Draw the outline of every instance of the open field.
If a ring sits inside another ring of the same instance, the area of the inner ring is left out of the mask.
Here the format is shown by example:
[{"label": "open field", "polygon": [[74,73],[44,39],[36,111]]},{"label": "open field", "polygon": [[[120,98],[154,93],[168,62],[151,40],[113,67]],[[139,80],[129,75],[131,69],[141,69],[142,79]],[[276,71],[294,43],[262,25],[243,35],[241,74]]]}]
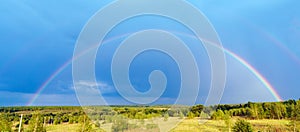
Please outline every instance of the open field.
[{"label": "open field", "polygon": [[271,132],[300,131],[300,100],[287,100],[289,101],[277,102],[273,102],[257,103],[249,102],[245,104],[223,105],[210,106],[206,107],[202,105],[188,106],[184,106],[180,105],[172,107],[166,105],[156,106],[88,106],[84,107],[76,106],[56,106],[12,107],[0,107],[0,131],[15,131],[19,128],[21,116],[22,118],[21,129],[25,132],[46,132],[57,132],[66,131],[70,132],[74,131],[89,132],[99,132],[103,131],[114,132],[120,131],[125,132],[153,132],[162,131],[183,132],[194,131],[192,132],[202,131],[209,132],[238,131],[242,128],[247,128],[247,130]]},{"label": "open field", "polygon": [[[46,128],[47,132],[60,132],[64,131],[67,132],[77,132],[79,127],[81,126],[78,124],[60,124],[58,125],[52,125],[46,126]],[[93,127],[92,131],[97,132],[104,132],[104,130]]]},{"label": "open field", "polygon": [[[199,119],[194,118],[196,119],[185,119],[180,123],[173,129],[172,128],[171,132],[218,132],[224,132],[229,131],[228,127],[226,125],[223,120],[215,121],[217,120],[209,120],[204,123],[199,123]],[[261,131],[261,132],[273,130],[274,131],[280,131],[284,132],[285,131],[289,131],[287,126],[289,122],[289,120],[246,120],[249,122],[254,126],[254,130],[257,131]],[[76,132],[80,126],[77,124],[61,124],[57,125],[48,125],[46,128],[47,132],[60,132],[65,131],[72,132]],[[93,127],[93,131],[97,132],[101,132],[104,130]]]},{"label": "open field", "polygon": [[[209,120],[204,123],[199,123],[199,120],[197,119],[186,119],[183,121],[177,126],[173,129],[170,131],[175,132],[191,132],[189,131],[198,132],[224,132],[229,131],[228,127],[227,126],[223,120]],[[288,120],[246,120],[249,122],[253,125],[254,129],[254,131],[262,131],[260,132],[269,131],[276,131],[276,130],[284,132],[285,131],[289,131],[287,126],[290,121]],[[233,123],[234,122],[237,120],[233,119]]]}]

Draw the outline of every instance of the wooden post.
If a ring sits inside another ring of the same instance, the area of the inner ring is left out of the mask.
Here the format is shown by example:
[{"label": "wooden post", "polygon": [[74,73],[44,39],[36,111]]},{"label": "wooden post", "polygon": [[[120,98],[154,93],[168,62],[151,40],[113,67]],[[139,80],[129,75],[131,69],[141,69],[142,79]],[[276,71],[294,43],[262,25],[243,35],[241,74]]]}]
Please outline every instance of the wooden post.
[{"label": "wooden post", "polygon": [[22,129],[21,125],[22,127],[22,122],[23,114],[21,114],[20,122],[19,127],[19,128],[18,132],[21,132],[21,127]]}]

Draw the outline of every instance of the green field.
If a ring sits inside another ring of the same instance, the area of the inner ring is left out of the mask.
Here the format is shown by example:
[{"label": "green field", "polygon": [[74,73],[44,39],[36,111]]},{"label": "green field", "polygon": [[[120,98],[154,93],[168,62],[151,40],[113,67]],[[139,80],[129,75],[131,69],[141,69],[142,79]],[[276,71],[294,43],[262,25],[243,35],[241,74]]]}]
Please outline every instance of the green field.
[{"label": "green field", "polygon": [[75,106],[43,106],[21,107],[0,107],[0,132],[18,131],[20,124],[20,119],[22,114],[22,122],[21,128],[22,132],[60,132],[64,131],[73,132],[100,132],[104,131],[113,132],[121,131],[126,132],[156,132],[161,131],[184,132],[190,131],[195,132],[199,131],[210,132],[237,131],[248,132],[246,131],[281,132],[291,131],[300,132],[300,100],[287,100],[289,101],[277,102],[271,102],[257,103],[249,102],[245,104],[227,104],[204,107],[203,105],[187,106],[180,105],[176,106],[165,105],[153,106],[89,106],[85,107]]},{"label": "green field", "polygon": [[[183,121],[171,131],[174,132],[188,132],[192,131],[197,132],[220,132],[229,131],[229,129],[223,120],[215,121],[217,120],[209,120],[204,123],[198,123],[201,122],[197,119],[187,119]],[[249,122],[254,126],[254,130],[257,131],[265,132],[274,131],[280,131],[284,132],[286,131],[290,131],[288,127],[286,126],[288,125],[290,121],[288,120],[246,120]],[[235,121],[233,118],[233,122]]]},{"label": "green field", "polygon": [[[218,121],[214,120],[209,120],[204,123],[200,123],[200,120],[195,118],[196,119],[186,119],[179,123],[175,128],[170,131],[173,132],[192,132],[190,131],[197,132],[220,132],[229,131],[228,127],[226,125],[223,120]],[[254,127],[255,132],[256,131],[266,131],[264,132],[271,131],[289,131],[288,124],[289,124],[289,120],[248,120]],[[46,130],[49,132],[61,132],[62,130],[70,132],[76,132],[80,126],[77,124],[60,124],[58,125],[50,125],[46,126]],[[97,131],[101,132],[103,130],[93,127],[93,131]]]}]

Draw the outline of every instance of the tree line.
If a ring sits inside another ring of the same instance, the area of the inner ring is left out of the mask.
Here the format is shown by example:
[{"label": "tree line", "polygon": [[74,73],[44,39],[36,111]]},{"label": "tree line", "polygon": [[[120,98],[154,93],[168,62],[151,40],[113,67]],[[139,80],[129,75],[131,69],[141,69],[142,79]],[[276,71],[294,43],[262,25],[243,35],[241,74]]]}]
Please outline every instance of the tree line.
[{"label": "tree line", "polygon": [[[248,119],[275,119],[280,120],[285,119],[290,120],[289,124],[287,124],[289,131],[298,132],[300,131],[300,100],[286,100],[288,101],[278,102],[271,102],[257,103],[249,102],[245,104],[233,105],[221,105],[211,106],[211,108],[215,108],[217,110],[211,114],[211,119],[216,120],[224,120],[229,129],[231,129],[232,123],[231,118],[235,116],[236,117],[240,117]],[[285,130],[278,130],[275,128],[270,128],[270,131],[287,131]],[[236,125],[241,125],[237,123]]]},{"label": "tree line", "polygon": [[233,105],[227,105],[229,104],[221,105],[212,106],[214,107],[216,111],[212,114],[211,118],[214,119],[220,119],[223,115],[227,113],[231,116],[237,116],[244,117],[250,119],[286,119],[299,120],[300,118],[300,100],[296,101],[297,100],[286,100],[288,101],[278,102],[271,102],[257,103],[249,102],[245,104]]}]

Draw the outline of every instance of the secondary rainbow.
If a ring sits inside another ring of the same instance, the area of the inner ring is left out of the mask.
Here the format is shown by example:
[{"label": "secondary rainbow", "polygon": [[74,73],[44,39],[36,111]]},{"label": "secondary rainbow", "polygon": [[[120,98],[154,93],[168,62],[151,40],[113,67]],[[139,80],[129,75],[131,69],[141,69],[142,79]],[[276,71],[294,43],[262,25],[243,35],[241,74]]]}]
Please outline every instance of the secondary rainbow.
[{"label": "secondary rainbow", "polygon": [[[235,59],[248,69],[250,72],[254,74],[256,78],[262,82],[263,84],[268,90],[274,96],[277,101],[282,101],[282,99],[281,97],[276,90],[266,78],[256,69],[249,63],[244,59],[228,49],[219,46],[215,43],[204,39],[205,38],[199,38],[200,40],[205,41],[222,50],[228,55],[234,58]],[[198,38],[194,36],[189,34],[179,32],[175,32],[177,33],[191,38],[197,39]],[[278,42],[277,45],[279,45]]]}]

